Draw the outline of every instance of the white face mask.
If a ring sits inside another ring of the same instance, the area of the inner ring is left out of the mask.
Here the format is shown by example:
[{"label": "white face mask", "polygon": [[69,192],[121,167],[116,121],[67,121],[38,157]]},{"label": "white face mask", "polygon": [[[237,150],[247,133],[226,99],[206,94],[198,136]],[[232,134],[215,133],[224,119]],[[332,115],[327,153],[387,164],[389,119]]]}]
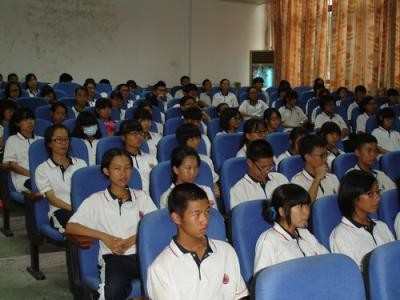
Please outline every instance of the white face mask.
[{"label": "white face mask", "polygon": [[83,130],[84,134],[88,136],[89,137],[93,137],[96,133],[98,129],[98,127],[95,123],[95,125],[84,127],[83,126]]}]

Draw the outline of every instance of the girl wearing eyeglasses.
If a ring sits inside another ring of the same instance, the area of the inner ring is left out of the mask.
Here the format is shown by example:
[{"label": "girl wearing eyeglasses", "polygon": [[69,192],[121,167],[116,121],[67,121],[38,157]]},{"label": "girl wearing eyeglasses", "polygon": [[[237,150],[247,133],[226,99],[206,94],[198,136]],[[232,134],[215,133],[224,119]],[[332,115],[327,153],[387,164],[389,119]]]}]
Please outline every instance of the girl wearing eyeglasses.
[{"label": "girl wearing eyeglasses", "polygon": [[45,146],[49,156],[47,160],[38,166],[35,172],[35,183],[40,193],[47,198],[50,206],[49,215],[51,225],[62,233],[72,213],[70,196],[71,182],[72,175],[79,169],[87,166],[84,160],[70,156],[70,137],[68,129],[63,125],[53,125],[46,130],[44,138]]}]

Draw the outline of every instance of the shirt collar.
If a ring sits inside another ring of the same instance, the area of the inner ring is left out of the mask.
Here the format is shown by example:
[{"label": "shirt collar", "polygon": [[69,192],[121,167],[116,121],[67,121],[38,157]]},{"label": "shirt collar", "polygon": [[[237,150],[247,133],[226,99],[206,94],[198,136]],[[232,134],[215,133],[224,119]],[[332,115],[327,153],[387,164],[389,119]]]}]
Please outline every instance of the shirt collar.
[{"label": "shirt collar", "polygon": [[[373,174],[375,176],[377,176],[377,171],[371,168],[370,168],[369,172]],[[360,170],[362,170],[358,164],[358,162],[353,169]]]},{"label": "shirt collar", "polygon": [[[110,201],[115,200],[120,201],[120,200],[116,195],[111,192],[110,185],[105,191],[105,193],[104,193],[107,200]],[[128,187],[129,191],[129,194],[128,199],[124,202],[132,201],[132,195],[133,191],[131,191]]]},{"label": "shirt collar", "polygon": [[[195,252],[192,252],[186,249],[181,245],[179,244],[177,240],[177,236],[174,236],[170,243],[169,247],[175,256],[179,257],[186,254],[192,254]],[[203,257],[204,258],[208,255],[206,254],[216,253],[216,249],[217,250],[215,245],[206,235],[207,243],[207,247]]]},{"label": "shirt collar", "polygon": [[141,150],[139,149],[137,154],[136,155],[129,152],[130,155],[134,157],[139,156],[143,155],[142,154]]},{"label": "shirt collar", "polygon": [[303,172],[304,177],[308,180],[314,181],[312,180],[314,180],[314,176],[312,176],[308,171],[307,173],[306,169],[303,169],[302,174]]},{"label": "shirt collar", "polygon": [[278,222],[274,222],[274,224],[273,229],[283,236],[286,240],[291,240],[296,238],[293,236],[282,227]]},{"label": "shirt collar", "polygon": [[[62,167],[62,165],[61,165],[56,162],[50,157],[49,158],[47,161],[47,163],[48,163],[50,167],[55,168]],[[70,165],[73,165],[73,161],[71,157],[68,156],[67,158],[68,158]]]},{"label": "shirt collar", "polygon": [[372,231],[376,225],[376,222],[369,218],[370,222],[371,220],[371,225],[369,226],[364,225],[357,222],[353,220],[343,216],[341,222],[345,224],[346,225],[350,226],[354,228],[364,229],[370,232],[372,232]]},{"label": "shirt collar", "polygon": [[17,132],[17,137],[24,141],[26,140],[30,141],[28,140],[33,140],[35,137],[34,133],[32,133],[32,137],[31,138],[27,138],[24,136],[19,132]]}]

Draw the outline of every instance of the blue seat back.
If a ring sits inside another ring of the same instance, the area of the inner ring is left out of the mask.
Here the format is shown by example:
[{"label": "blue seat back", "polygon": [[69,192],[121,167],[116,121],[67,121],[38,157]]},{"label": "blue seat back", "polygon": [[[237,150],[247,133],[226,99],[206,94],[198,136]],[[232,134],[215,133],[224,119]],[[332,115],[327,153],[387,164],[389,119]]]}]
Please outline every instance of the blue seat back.
[{"label": "blue seat back", "polygon": [[60,99],[64,97],[67,97],[67,95],[64,91],[57,89],[53,89],[56,95],[57,99]]},{"label": "blue seat back", "polygon": [[112,86],[110,84],[106,84],[100,83],[96,85],[96,93],[99,94],[103,92],[107,93],[107,94],[109,97],[112,91]]},{"label": "blue seat back", "polygon": [[57,83],[53,85],[53,88],[59,90],[63,91],[68,97],[72,97],[76,94],[75,93],[76,88],[80,87],[80,85],[76,83],[72,82],[68,82],[66,83]]},{"label": "blue seat back", "polygon": [[210,141],[214,141],[215,136],[216,138],[217,133],[221,131],[220,124],[220,119],[218,118],[216,118],[209,121],[207,127],[207,134],[210,140]]},{"label": "blue seat back", "polygon": [[230,212],[231,208],[230,193],[231,188],[245,175],[247,171],[247,167],[246,158],[241,157],[239,158],[231,158],[225,161],[222,167],[221,174],[221,178],[222,198],[224,205],[226,213]]},{"label": "blue seat back", "polygon": [[66,105],[68,107],[72,108],[74,105],[75,101],[75,97],[63,97],[59,99],[59,101]]},{"label": "blue seat back", "polygon": [[37,108],[48,104],[48,103],[45,98],[37,97],[21,97],[17,99],[17,104],[21,106],[21,107],[28,108],[33,112],[35,112]]},{"label": "blue seat back", "polygon": [[400,299],[400,280],[398,275],[400,272],[400,263],[399,259],[400,255],[400,241],[395,241],[378,247],[372,252],[368,262],[368,273],[369,299],[374,300],[383,300]]},{"label": "blue seat back", "polygon": [[[178,143],[176,139],[176,136],[173,134],[165,136],[159,141],[157,148],[157,158],[159,162],[170,160],[171,154],[174,149],[178,146]],[[203,154],[205,155],[207,154],[205,142],[202,138],[198,149],[197,150],[199,154]]]},{"label": "blue seat back", "polygon": [[371,134],[371,133],[374,129],[378,127],[377,119],[376,116],[372,116],[368,118],[366,124],[366,133]]},{"label": "blue seat back", "polygon": [[[140,223],[138,235],[138,251],[141,277],[146,296],[147,294],[146,286],[147,280],[147,274],[148,268],[154,260],[169,244],[173,236],[177,234],[176,226],[172,221],[166,208],[161,210],[155,211],[144,216]],[[224,241],[226,239],[224,219],[217,210],[211,209],[210,211],[208,228],[207,233],[207,237]]]},{"label": "blue seat back", "polygon": [[[157,207],[160,207],[160,199],[162,194],[169,188],[172,183],[171,165],[170,161],[163,161],[153,168],[150,174],[150,195]],[[213,187],[213,180],[211,171],[209,165],[203,161],[201,162],[198,175],[195,182],[198,184],[208,186],[212,191]]]},{"label": "blue seat back", "polygon": [[337,199],[337,195],[331,195],[329,196],[321,197],[314,202],[312,208],[312,229],[313,233],[318,240],[328,249],[330,249],[329,240],[330,235],[335,226],[341,222],[342,215],[339,208]]},{"label": "blue seat back", "polygon": [[179,107],[171,107],[173,108],[169,108],[165,113],[165,119],[166,121],[172,118],[182,117],[181,108]]},{"label": "blue seat back", "polygon": [[359,107],[356,107],[352,110],[350,123],[351,125],[353,133],[354,132],[356,132],[356,122],[358,117],[361,113],[361,111]]},{"label": "blue seat back", "polygon": [[303,300],[334,300],[338,299],[355,300],[365,300],[365,291],[362,276],[357,266],[352,259],[344,255],[338,254],[328,254],[324,255],[314,256],[290,260],[285,262],[268,267],[261,271],[256,280],[255,297],[258,300],[265,300],[269,299],[280,300],[292,299]]},{"label": "blue seat back", "polygon": [[164,136],[169,135],[175,134],[178,127],[184,123],[184,122],[183,118],[179,117],[175,117],[177,118],[171,118],[166,120],[164,127],[164,133],[163,131]]},{"label": "blue seat back", "polygon": [[278,157],[280,154],[288,150],[289,148],[289,133],[285,132],[275,132],[267,135],[266,140],[271,144],[273,151],[274,156]]},{"label": "blue seat back", "polygon": [[290,182],[294,175],[295,175],[299,172],[304,169],[305,164],[303,160],[300,155],[296,155],[289,157],[281,161],[278,166],[278,172],[281,173],[286,176],[286,177]]},{"label": "blue seat back", "polygon": [[394,223],[397,215],[400,211],[400,207],[399,196],[397,189],[393,189],[385,192],[382,194],[381,199],[379,205],[378,214],[378,218],[386,223],[394,235],[396,235]]},{"label": "blue seat back", "polygon": [[400,168],[399,168],[393,166],[400,166],[400,151],[393,151],[395,152],[391,152],[387,153],[381,157],[380,162],[382,171],[391,178],[395,182],[399,180],[400,178]]},{"label": "blue seat back", "polygon": [[240,144],[242,139],[243,133],[235,133],[233,134],[221,134],[215,137],[213,141],[212,154],[213,163],[216,170],[220,170],[224,162],[228,159],[236,156],[237,153],[240,149]]},{"label": "blue seat back", "polygon": [[266,222],[262,215],[263,207],[265,200],[255,200],[242,203],[232,209],[231,225],[232,227],[232,244],[235,249],[239,259],[241,272],[242,276],[248,284],[253,276],[254,267],[255,249],[259,236],[271,226],[270,224]]},{"label": "blue seat back", "polygon": [[333,171],[339,180],[345,175],[348,170],[354,167],[357,163],[357,158],[355,154],[353,153],[345,153],[336,157],[332,165]]},{"label": "blue seat back", "polygon": [[[45,105],[43,106],[37,107],[35,113],[35,117],[38,118],[51,122],[52,121],[51,114],[51,105]],[[75,117],[75,116],[71,108],[69,107],[67,107],[67,112],[66,119],[74,119]]]}]

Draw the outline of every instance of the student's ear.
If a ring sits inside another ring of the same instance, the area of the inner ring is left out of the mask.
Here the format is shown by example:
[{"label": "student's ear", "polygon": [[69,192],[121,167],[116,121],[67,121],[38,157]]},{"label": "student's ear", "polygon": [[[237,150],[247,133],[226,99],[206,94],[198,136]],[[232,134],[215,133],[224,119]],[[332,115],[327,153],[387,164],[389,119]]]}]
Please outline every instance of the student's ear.
[{"label": "student's ear", "polygon": [[279,207],[278,212],[281,218],[285,219],[285,215],[283,207]]},{"label": "student's ear", "polygon": [[109,170],[107,168],[103,168],[102,170],[103,172],[106,176],[110,176]]},{"label": "student's ear", "polygon": [[124,143],[125,143],[125,135],[121,135],[121,138]]},{"label": "student's ear", "polygon": [[246,163],[248,168],[251,168],[252,165],[250,164],[252,163],[250,159],[246,159]]},{"label": "student's ear", "polygon": [[171,217],[173,221],[176,225],[180,225],[182,222],[181,216],[177,213],[176,212],[172,212],[171,215]]}]

